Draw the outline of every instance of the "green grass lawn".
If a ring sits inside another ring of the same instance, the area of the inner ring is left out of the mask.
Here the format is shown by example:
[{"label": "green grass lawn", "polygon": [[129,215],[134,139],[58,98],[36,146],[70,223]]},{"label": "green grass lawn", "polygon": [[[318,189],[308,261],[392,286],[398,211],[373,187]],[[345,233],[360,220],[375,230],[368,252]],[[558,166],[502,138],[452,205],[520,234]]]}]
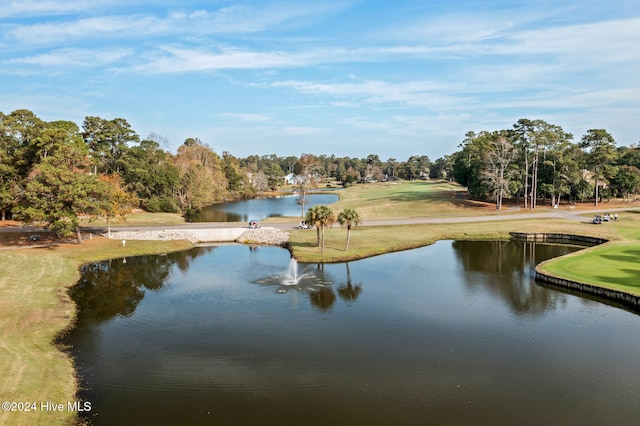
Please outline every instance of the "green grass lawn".
[{"label": "green grass lawn", "polygon": [[478,214],[478,210],[488,213],[495,213],[495,210],[491,204],[469,201],[460,195],[466,190],[455,183],[439,180],[431,181],[393,182],[359,185],[355,185],[339,192],[340,200],[336,203],[331,205],[332,210],[338,212],[345,208],[355,208],[362,217],[370,220],[385,219],[400,219],[441,216],[460,216]]},{"label": "green grass lawn", "polygon": [[[186,223],[183,217],[180,213],[166,213],[162,212],[156,213],[150,213],[143,211],[136,211],[129,215],[128,215],[124,221],[121,220],[111,221],[111,226],[130,226],[153,225],[177,225]],[[102,219],[83,219],[81,222],[81,226],[106,226],[106,220]]]},{"label": "green grass lawn", "polygon": [[640,243],[622,243],[615,241],[600,247],[592,248],[579,253],[543,263],[540,268],[548,274],[572,280],[578,282],[590,284],[640,296],[640,267],[637,262],[640,257]]},{"label": "green grass lawn", "polygon": [[608,243],[559,258],[550,260],[540,265],[540,270],[550,275],[563,278],[582,283],[594,285],[640,296],[640,234],[640,212],[631,211],[622,213],[618,222],[612,222],[591,226],[592,230],[590,234],[585,230],[584,235],[594,235],[610,239]]}]

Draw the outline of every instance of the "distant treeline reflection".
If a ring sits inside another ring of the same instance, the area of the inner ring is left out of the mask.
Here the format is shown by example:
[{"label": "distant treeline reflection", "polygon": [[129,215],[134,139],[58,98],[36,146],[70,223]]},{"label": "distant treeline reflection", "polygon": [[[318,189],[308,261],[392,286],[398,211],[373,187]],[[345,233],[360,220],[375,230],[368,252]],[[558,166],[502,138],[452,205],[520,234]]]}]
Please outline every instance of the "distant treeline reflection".
[{"label": "distant treeline reflection", "polygon": [[71,296],[78,306],[78,321],[81,325],[86,322],[102,323],[118,315],[125,316],[131,315],[144,297],[146,290],[160,290],[170,276],[172,267],[176,267],[181,271],[186,272],[189,268],[190,263],[193,259],[213,251],[217,247],[199,247],[193,249],[161,255],[114,259],[85,265],[81,269],[81,278],[71,291]]},{"label": "distant treeline reflection", "polygon": [[[109,320],[116,316],[131,316],[143,299],[147,290],[158,291],[169,281],[173,267],[183,272],[187,272],[193,259],[212,252],[218,247],[208,246],[167,254],[115,259],[84,265],[81,269],[81,277],[70,293],[78,308],[78,326],[90,323],[99,324]],[[346,275],[345,280],[337,280],[325,272],[322,264],[317,264],[317,273],[323,275],[323,279],[335,284],[337,291],[331,286],[321,288],[308,294],[311,305],[325,312],[332,308],[338,297],[348,303],[354,303],[362,292],[362,283],[352,284],[349,263],[345,263]]]}]

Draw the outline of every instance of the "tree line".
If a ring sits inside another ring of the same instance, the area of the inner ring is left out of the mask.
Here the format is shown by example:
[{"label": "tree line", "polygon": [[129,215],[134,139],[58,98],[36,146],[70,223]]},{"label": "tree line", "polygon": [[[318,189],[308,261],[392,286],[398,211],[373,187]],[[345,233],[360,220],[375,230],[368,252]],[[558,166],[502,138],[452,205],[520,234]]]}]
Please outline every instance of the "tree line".
[{"label": "tree line", "polygon": [[590,129],[577,142],[573,142],[573,135],[563,130],[561,126],[541,120],[520,119],[511,129],[492,131],[468,132],[458,151],[446,158],[446,174],[451,176],[460,184],[467,187],[470,197],[477,199],[493,199],[496,203],[496,208],[501,209],[503,198],[512,198],[526,208],[535,209],[541,199],[557,206],[562,200],[570,202],[593,200],[596,206],[606,198],[618,197],[629,201],[640,185],[640,152],[636,146],[617,146],[611,134],[604,129]]},{"label": "tree line", "polygon": [[414,155],[403,161],[392,158],[383,161],[376,153],[360,158],[305,154],[300,156],[256,155],[238,158],[225,151],[220,155],[198,138],[187,138],[173,155],[166,148],[168,140],[156,134],[141,138],[124,118],[107,119],[94,116],[86,117],[81,126],[67,120],[45,122],[29,110],[21,109],[8,114],[0,113],[0,219],[14,218],[48,227],[61,236],[78,229],[79,216],[86,215],[106,218],[108,222],[138,207],[151,212],[181,212],[188,218],[204,206],[218,202],[251,197],[276,189],[286,183],[297,186],[303,214],[306,194],[318,181],[334,181],[346,186],[360,182],[438,178],[454,180],[468,188],[469,196],[474,199],[495,200],[497,208],[501,208],[503,198],[513,198],[528,208],[535,208],[539,200],[549,200],[552,204],[593,199],[597,203],[608,196],[630,199],[640,185],[640,155],[637,147],[617,147],[613,137],[603,129],[591,129],[577,142],[559,126],[540,120],[521,119],[508,130],[468,132],[456,152],[433,161],[427,155]]},{"label": "tree line", "polygon": [[173,155],[166,149],[167,139],[153,133],[142,139],[124,118],[107,119],[88,115],[80,126],[71,121],[43,121],[30,110],[20,109],[7,114],[0,112],[0,219],[13,218],[47,227],[60,236],[78,231],[79,217],[83,215],[106,218],[108,222],[139,207],[150,212],[181,212],[188,218],[204,206],[233,199],[253,197],[266,191],[275,190],[286,182],[287,175],[303,176],[303,193],[320,180],[332,179],[347,185],[357,182],[390,179],[415,179],[428,177],[431,164],[428,156],[412,156],[407,161],[383,160],[373,154],[361,159],[357,158],[304,154],[300,156],[254,155],[239,159],[228,152],[219,153],[197,138],[187,138]]}]

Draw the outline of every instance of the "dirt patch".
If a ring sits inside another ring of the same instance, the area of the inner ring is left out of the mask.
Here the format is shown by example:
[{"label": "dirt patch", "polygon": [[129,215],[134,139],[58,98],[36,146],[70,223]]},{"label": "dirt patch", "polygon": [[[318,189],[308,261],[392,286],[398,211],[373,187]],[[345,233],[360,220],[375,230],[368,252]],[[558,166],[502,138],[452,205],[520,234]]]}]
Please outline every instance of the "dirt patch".
[{"label": "dirt patch", "polygon": [[0,221],[0,228],[15,227],[21,227],[22,225],[22,223],[17,221],[11,220],[6,220],[4,221]]}]

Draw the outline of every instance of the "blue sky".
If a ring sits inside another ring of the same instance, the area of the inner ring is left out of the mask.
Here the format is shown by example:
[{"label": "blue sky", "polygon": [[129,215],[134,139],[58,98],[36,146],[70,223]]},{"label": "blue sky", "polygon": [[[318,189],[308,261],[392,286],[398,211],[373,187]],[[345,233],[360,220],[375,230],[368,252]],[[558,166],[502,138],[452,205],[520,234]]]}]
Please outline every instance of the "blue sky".
[{"label": "blue sky", "polygon": [[640,6],[637,0],[434,1],[422,0],[370,1],[292,1],[0,0],[0,111],[6,113],[26,107],[46,121],[68,119],[80,124],[87,115],[125,118],[143,138],[153,132],[169,140],[165,147],[173,152],[187,137],[198,137],[218,152],[227,151],[239,157],[255,154],[299,155],[304,152],[365,158],[369,153],[405,161],[410,155],[427,155],[433,159],[453,153],[468,131],[508,129],[520,118],[541,119],[561,126],[578,140],[590,128],[606,128],[621,146],[640,142]]}]

